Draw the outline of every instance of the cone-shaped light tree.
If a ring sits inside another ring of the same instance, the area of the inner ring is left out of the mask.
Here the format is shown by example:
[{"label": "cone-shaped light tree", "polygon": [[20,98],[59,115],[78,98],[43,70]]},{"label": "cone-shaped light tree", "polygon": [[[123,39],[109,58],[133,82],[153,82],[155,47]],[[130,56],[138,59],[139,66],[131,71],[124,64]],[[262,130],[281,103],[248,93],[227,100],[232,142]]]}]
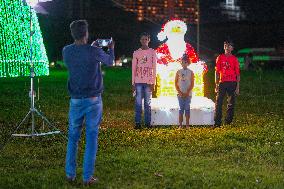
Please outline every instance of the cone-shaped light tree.
[{"label": "cone-shaped light tree", "polygon": [[[31,52],[30,48],[32,44],[32,60],[34,71],[36,76],[49,75],[49,65],[45,47],[44,45],[42,36],[36,13],[32,9],[32,29],[30,26],[30,7],[26,5],[20,0],[0,0],[0,77],[11,77],[28,76],[30,75],[31,57]],[[30,34],[32,30],[34,33],[32,36],[32,42],[31,44],[30,38]]]}]

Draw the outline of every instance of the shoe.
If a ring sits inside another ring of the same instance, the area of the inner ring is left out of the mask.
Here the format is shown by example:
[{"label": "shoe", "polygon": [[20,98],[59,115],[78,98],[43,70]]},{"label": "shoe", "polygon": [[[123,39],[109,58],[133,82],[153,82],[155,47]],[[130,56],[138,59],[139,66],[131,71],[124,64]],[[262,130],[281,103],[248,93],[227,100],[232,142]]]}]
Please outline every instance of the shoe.
[{"label": "shoe", "polygon": [[216,128],[220,128],[222,126],[218,124],[214,124],[212,128],[215,129]]},{"label": "shoe", "polygon": [[135,129],[141,129],[141,124],[140,123],[136,123],[135,125]]},{"label": "shoe", "polygon": [[87,181],[85,181],[83,182],[84,186],[89,186],[94,184],[98,182],[98,178],[96,177],[92,177]]},{"label": "shoe", "polygon": [[66,181],[70,183],[74,183],[75,181],[75,177],[66,176]]},{"label": "shoe", "polygon": [[151,128],[151,125],[149,124],[145,124],[146,129],[147,128]]}]

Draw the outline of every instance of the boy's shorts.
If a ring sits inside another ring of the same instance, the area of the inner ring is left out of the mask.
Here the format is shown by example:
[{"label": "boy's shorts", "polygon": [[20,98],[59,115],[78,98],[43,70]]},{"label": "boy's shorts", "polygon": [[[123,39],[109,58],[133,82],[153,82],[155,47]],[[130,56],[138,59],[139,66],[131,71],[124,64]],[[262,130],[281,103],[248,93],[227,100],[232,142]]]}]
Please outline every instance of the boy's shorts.
[{"label": "boy's shorts", "polygon": [[192,98],[191,96],[185,97],[179,97],[178,95],[178,100],[180,109],[179,110],[179,114],[182,115],[185,113],[185,115],[189,115],[190,117],[190,108],[191,98]]}]

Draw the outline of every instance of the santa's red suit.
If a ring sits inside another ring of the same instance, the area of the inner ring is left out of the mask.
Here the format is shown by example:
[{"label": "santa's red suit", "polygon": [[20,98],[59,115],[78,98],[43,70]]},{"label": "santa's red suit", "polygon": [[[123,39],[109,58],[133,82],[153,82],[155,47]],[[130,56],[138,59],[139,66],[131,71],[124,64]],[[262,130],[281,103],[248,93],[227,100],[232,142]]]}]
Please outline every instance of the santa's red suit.
[{"label": "santa's red suit", "polygon": [[[157,63],[166,65],[170,63],[177,62],[181,62],[181,57],[176,60],[174,60],[171,56],[168,46],[166,43],[161,44],[156,50],[158,57]],[[191,61],[191,63],[196,63],[199,59],[194,49],[190,44],[186,43],[186,50],[185,52]]]}]

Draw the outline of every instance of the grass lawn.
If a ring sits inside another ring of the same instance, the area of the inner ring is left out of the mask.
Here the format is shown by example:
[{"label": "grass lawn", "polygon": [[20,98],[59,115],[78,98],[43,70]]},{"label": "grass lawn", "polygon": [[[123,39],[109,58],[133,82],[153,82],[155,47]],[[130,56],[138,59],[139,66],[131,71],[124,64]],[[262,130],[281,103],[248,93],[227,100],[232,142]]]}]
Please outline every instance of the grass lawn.
[{"label": "grass lawn", "polygon": [[[133,130],[134,110],[134,100],[132,96],[130,86],[131,74],[130,69],[110,68],[105,70],[105,91],[103,96],[104,110],[103,120],[99,136],[99,148],[97,156],[95,175],[99,177],[99,183],[93,188],[127,188],[131,189],[135,188],[187,188],[284,188],[284,71],[253,72],[243,72],[241,78],[241,94],[237,99],[234,124],[224,126],[218,129],[202,126],[179,130],[175,126],[138,130]],[[80,143],[78,161],[77,184],[69,185],[65,180],[64,167],[66,149],[66,140],[59,135],[50,136],[34,138],[12,138],[0,153],[0,188],[82,188],[82,160],[84,149],[84,137]],[[0,78],[0,141],[1,147],[9,137],[11,133],[27,113],[30,107],[28,94],[30,82],[29,78]],[[67,71],[51,71],[51,75],[47,77],[35,78],[36,90],[40,89],[36,101],[36,107],[62,131],[66,134],[68,123],[68,111],[69,99],[66,88],[67,76]],[[213,85],[214,74],[211,70],[205,77],[206,94],[208,98],[214,99]],[[22,125],[21,130],[30,130],[31,124]],[[43,127],[41,122],[37,121],[38,126]]]}]

